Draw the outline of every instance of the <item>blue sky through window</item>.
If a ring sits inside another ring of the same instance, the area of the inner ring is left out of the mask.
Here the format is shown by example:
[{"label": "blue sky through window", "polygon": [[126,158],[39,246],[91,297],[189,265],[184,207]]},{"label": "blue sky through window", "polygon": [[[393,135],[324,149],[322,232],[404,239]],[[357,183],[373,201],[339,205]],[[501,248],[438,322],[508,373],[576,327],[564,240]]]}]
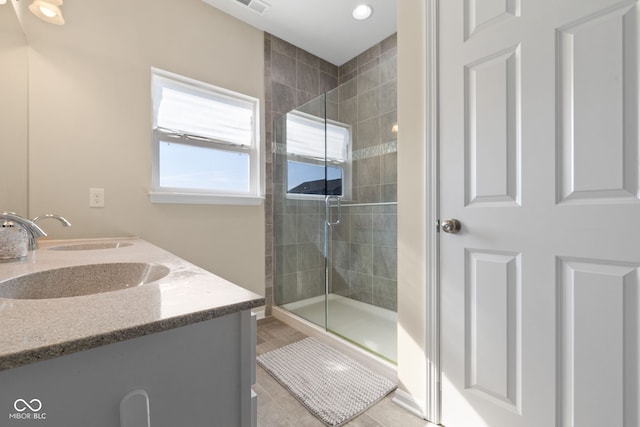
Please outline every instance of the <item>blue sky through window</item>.
[{"label": "blue sky through window", "polygon": [[208,190],[213,189],[228,192],[249,192],[249,155],[244,153],[161,141],[160,146],[160,187],[187,188],[202,190]]}]

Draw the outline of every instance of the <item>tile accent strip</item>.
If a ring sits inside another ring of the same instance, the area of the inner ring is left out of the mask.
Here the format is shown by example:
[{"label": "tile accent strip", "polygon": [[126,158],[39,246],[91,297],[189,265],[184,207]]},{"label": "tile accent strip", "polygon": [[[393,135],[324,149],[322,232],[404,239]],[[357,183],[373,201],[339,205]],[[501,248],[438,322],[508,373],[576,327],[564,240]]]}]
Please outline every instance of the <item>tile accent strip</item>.
[{"label": "tile accent strip", "polygon": [[373,157],[376,157],[397,152],[397,141],[395,140],[389,142],[374,146],[364,148],[357,150],[352,153],[352,160],[360,160]]},{"label": "tile accent strip", "polygon": [[[386,143],[360,149],[352,152],[352,160],[355,161],[397,152],[397,141],[395,140]],[[286,144],[280,143],[274,143],[272,149],[273,153],[287,156]]]}]

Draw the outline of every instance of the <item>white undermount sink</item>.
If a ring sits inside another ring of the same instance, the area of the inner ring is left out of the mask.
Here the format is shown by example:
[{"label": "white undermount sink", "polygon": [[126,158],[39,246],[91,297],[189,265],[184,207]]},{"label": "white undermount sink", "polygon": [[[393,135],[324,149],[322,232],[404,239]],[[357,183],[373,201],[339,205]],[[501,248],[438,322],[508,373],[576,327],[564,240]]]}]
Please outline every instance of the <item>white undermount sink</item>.
[{"label": "white undermount sink", "polygon": [[0,298],[21,299],[49,299],[71,297],[96,294],[125,289],[142,285],[159,280],[169,274],[170,269],[165,266],[156,264],[128,262],[124,263],[107,263],[73,266],[41,271],[12,278],[0,282]]}]

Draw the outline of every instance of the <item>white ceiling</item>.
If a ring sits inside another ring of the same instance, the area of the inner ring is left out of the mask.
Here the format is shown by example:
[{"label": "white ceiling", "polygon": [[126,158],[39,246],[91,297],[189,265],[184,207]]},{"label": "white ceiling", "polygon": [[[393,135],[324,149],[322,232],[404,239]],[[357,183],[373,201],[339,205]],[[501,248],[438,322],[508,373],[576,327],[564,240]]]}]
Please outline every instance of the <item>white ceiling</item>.
[{"label": "white ceiling", "polygon": [[[231,15],[257,28],[274,35],[338,66],[343,64],[377,43],[396,32],[396,0],[322,0],[318,1],[302,0],[258,0],[271,6],[262,15],[236,0],[202,0],[206,3]],[[370,4],[374,10],[372,17],[364,21],[356,21],[351,14],[354,7],[363,3]]]}]

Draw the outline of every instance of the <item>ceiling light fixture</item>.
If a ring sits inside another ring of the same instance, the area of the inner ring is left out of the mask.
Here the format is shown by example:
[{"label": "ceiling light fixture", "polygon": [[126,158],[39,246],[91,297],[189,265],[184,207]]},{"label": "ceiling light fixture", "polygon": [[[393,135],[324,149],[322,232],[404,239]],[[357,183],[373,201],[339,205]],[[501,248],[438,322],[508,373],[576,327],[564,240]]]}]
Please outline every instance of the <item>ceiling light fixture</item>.
[{"label": "ceiling light fixture", "polygon": [[354,9],[352,13],[353,18],[357,20],[363,20],[367,19],[372,15],[373,11],[373,9],[371,5],[365,4],[361,4],[354,8]]},{"label": "ceiling light fixture", "polygon": [[47,22],[57,25],[62,25],[65,23],[60,7],[64,0],[33,0],[29,8],[32,13],[39,18]]}]

